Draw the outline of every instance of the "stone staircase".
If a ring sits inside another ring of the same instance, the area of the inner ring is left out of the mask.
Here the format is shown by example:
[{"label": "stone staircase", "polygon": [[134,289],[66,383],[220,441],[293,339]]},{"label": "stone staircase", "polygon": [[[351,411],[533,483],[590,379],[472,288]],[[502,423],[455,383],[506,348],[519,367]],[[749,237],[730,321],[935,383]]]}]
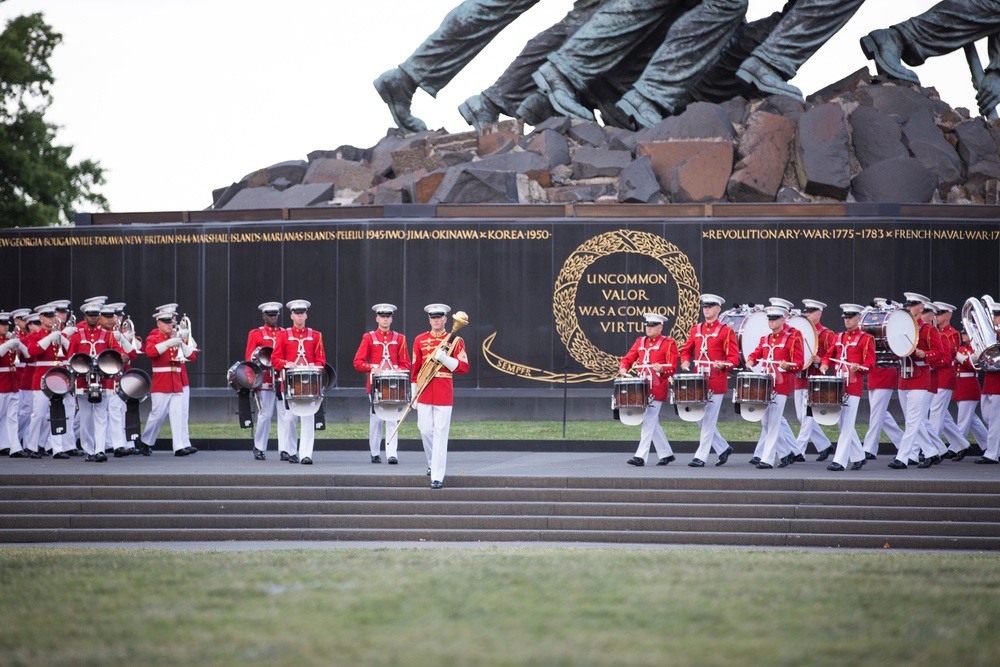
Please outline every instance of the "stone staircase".
[{"label": "stone staircase", "polygon": [[831,478],[640,478],[493,476],[449,476],[445,490],[431,491],[424,476],[377,474],[121,474],[7,474],[0,479],[0,543],[129,542],[267,540],[601,543],[992,550],[1000,549],[1000,481]]}]

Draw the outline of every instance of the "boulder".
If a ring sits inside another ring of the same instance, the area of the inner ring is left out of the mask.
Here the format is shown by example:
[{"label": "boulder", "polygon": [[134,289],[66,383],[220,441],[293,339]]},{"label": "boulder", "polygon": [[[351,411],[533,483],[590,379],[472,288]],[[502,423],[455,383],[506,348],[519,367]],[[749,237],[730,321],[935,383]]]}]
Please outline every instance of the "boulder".
[{"label": "boulder", "polygon": [[967,186],[974,187],[978,193],[983,193],[982,185],[988,180],[1000,178],[1000,161],[997,144],[991,134],[987,125],[980,119],[974,119],[956,126],[953,132],[958,140],[957,153],[965,164],[966,182]]},{"label": "boulder", "polygon": [[590,146],[582,146],[575,151],[572,164],[573,170],[573,179],[578,180],[591,178],[612,176],[617,177],[620,173],[632,160],[632,154],[627,151],[601,149]]},{"label": "boulder", "polygon": [[445,175],[429,203],[436,204],[495,204],[518,203],[517,171],[482,170],[473,165],[452,168]]},{"label": "boulder", "polygon": [[929,111],[924,109],[913,113],[902,127],[903,140],[910,153],[937,177],[942,190],[947,190],[951,185],[960,183],[963,179],[962,172],[962,161],[952,144],[948,141],[934,121]]},{"label": "boulder", "polygon": [[547,165],[550,170],[559,165],[568,164],[570,160],[567,140],[565,136],[551,129],[547,129],[528,136],[523,142],[523,146],[526,151],[539,154],[546,159]]},{"label": "boulder", "polygon": [[603,146],[607,141],[608,137],[602,125],[592,121],[590,122],[574,123],[567,131],[567,136],[581,145],[587,145],[595,147]]},{"label": "boulder", "polygon": [[937,188],[937,177],[917,159],[908,156],[887,159],[866,169],[852,179],[852,194],[857,202],[866,202],[926,203],[931,200]]},{"label": "boulder", "polygon": [[635,134],[636,143],[648,143],[675,140],[698,139],[726,139],[735,142],[737,134],[725,108],[715,103],[697,102],[688,106],[682,114],[666,118],[654,127],[641,130]]},{"label": "boulder", "polygon": [[612,179],[595,179],[595,182],[585,183],[577,183],[573,185],[546,188],[545,192],[549,203],[559,203],[568,204],[572,203],[593,202],[602,197],[616,196],[616,182]]},{"label": "boulder", "polygon": [[322,183],[333,183],[337,189],[366,190],[370,188],[374,177],[374,171],[368,164],[335,158],[317,158],[311,162],[305,175],[302,180],[303,184]]},{"label": "boulder", "polygon": [[683,203],[716,201],[724,197],[732,169],[733,159],[733,144],[727,140],[705,141],[682,141],[639,143],[637,147],[637,157],[648,156],[661,190],[673,202]]},{"label": "boulder", "polygon": [[902,142],[902,131],[898,122],[874,108],[874,107],[858,107],[849,117],[853,145],[856,157],[862,169],[891,158],[908,157],[909,153]]},{"label": "boulder", "polygon": [[333,197],[335,187],[329,183],[295,185],[281,191],[268,187],[246,188],[236,193],[227,204],[220,208],[227,210],[301,208],[325,203]]},{"label": "boulder", "polygon": [[328,158],[358,162],[365,162],[370,161],[372,153],[372,148],[362,149],[348,145],[343,145],[333,150],[319,150],[310,152],[306,157],[310,163],[321,158]]},{"label": "boulder", "polygon": [[847,127],[843,110],[838,104],[823,104],[807,111],[800,116],[796,138],[796,172],[805,194],[829,197],[841,200],[846,199],[851,177]]},{"label": "boulder", "polygon": [[651,158],[647,155],[633,161],[620,172],[618,184],[618,198],[621,203],[657,203],[660,199],[660,187],[652,168]]},{"label": "boulder", "polygon": [[782,182],[795,134],[795,123],[787,118],[762,111],[754,111],[748,118],[746,128],[742,134],[737,152],[738,159],[728,183],[727,192],[731,201],[773,201]]}]

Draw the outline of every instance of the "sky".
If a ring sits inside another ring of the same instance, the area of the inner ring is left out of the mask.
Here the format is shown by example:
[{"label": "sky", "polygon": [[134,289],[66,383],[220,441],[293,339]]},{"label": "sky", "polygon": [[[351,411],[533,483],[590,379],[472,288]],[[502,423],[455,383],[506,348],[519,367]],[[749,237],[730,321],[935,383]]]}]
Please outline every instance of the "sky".
[{"label": "sky", "polygon": [[[436,27],[458,0],[283,0],[279,2],[259,0],[9,0],[0,4],[0,20],[4,25],[14,16],[39,12],[64,38],[50,62],[56,80],[48,120],[60,127],[56,142],[74,146],[73,161],[91,158],[105,167],[107,184],[100,188],[114,212],[201,210],[212,205],[212,191],[238,181],[249,172],[288,160],[304,160],[309,152],[348,144],[364,148],[374,145],[392,125],[391,116],[372,86],[373,78],[403,61]],[[435,99],[418,90],[411,109],[431,127],[456,132],[470,130],[456,110],[459,103],[491,84],[531,36],[559,20],[572,5],[572,0],[542,0],[494,39]],[[867,65],[873,71],[857,42],[868,31],[897,23],[934,5],[933,0],[867,0],[849,23],[806,63],[792,81],[807,95]],[[916,69],[924,86],[934,86],[949,105],[975,109],[975,97],[964,55],[960,52],[936,58]],[[750,0],[750,21],[780,9],[784,0]],[[985,63],[985,44],[979,45]]]}]

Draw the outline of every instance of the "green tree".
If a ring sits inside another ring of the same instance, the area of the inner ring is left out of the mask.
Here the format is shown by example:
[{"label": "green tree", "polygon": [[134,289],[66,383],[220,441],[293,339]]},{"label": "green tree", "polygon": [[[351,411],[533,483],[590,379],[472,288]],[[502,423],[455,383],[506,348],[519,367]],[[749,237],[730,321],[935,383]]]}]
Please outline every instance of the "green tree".
[{"label": "green tree", "polygon": [[56,144],[56,126],[45,121],[45,114],[52,100],[50,89],[54,79],[48,60],[63,37],[46,24],[41,13],[15,17],[9,21],[0,37],[0,227],[19,227],[67,224],[72,221],[74,208],[89,205],[89,210],[108,210],[108,201],[94,190],[104,183],[103,170],[97,162],[84,160],[76,164],[70,162],[73,147]]}]

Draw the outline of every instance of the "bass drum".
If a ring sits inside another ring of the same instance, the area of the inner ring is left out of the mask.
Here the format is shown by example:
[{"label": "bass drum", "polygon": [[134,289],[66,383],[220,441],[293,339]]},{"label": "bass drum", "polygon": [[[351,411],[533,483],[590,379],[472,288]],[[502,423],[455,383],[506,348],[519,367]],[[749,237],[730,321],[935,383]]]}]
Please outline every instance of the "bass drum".
[{"label": "bass drum", "polygon": [[861,330],[872,335],[875,339],[876,360],[880,366],[891,365],[898,365],[899,359],[907,357],[916,349],[918,330],[918,324],[912,314],[906,309],[868,311],[863,315],[859,326]]},{"label": "bass drum", "polygon": [[767,326],[766,313],[758,308],[749,309],[745,307],[741,307],[728,310],[720,314],[719,321],[728,326],[736,333],[741,363],[745,363],[746,358],[753,352],[759,342],[761,336],[766,335],[769,330]]},{"label": "bass drum", "polygon": [[811,357],[817,354],[818,346],[818,335],[814,324],[806,317],[802,315],[789,316],[787,320],[788,325],[799,331],[802,335],[804,343],[804,365],[807,369],[811,364]]}]

